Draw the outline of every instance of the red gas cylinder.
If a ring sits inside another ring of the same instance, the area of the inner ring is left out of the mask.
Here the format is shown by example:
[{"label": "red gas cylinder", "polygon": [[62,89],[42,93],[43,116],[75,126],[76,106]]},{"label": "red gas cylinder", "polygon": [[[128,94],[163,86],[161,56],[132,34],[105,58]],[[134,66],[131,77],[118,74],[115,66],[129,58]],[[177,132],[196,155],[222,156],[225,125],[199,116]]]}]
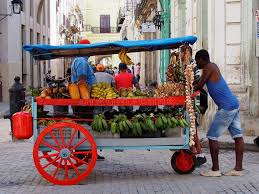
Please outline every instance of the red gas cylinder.
[{"label": "red gas cylinder", "polygon": [[33,134],[32,121],[32,117],[31,113],[25,112],[21,111],[23,112],[18,112],[14,114],[12,118],[13,124],[13,134],[15,138],[20,139],[29,139]]}]

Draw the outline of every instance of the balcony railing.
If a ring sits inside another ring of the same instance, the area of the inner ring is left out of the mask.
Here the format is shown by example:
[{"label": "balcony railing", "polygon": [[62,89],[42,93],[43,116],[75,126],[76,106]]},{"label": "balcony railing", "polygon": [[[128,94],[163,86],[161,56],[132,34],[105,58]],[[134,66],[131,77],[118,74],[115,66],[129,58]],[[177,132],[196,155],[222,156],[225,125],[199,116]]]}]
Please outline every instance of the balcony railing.
[{"label": "balcony railing", "polygon": [[110,27],[106,28],[102,27],[93,27],[89,25],[85,25],[84,27],[84,31],[89,31],[87,32],[91,31],[93,33],[117,33],[117,27]]},{"label": "balcony railing", "polygon": [[120,20],[124,20],[126,15],[126,7],[121,7],[119,11],[118,22],[120,24],[124,23],[123,22],[123,21]]}]

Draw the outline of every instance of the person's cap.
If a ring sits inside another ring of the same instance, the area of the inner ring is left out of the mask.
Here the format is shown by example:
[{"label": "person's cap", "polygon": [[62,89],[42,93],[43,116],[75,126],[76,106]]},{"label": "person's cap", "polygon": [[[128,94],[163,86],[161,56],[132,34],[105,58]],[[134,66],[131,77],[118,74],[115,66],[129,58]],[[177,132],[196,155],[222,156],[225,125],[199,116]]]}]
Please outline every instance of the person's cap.
[{"label": "person's cap", "polygon": [[98,64],[96,68],[96,69],[98,72],[102,72],[106,69],[105,68],[103,64]]},{"label": "person's cap", "polygon": [[119,70],[123,70],[127,69],[127,65],[123,63],[120,63],[119,66]]},{"label": "person's cap", "polygon": [[91,42],[87,39],[83,39],[79,41],[79,44],[91,44]]}]

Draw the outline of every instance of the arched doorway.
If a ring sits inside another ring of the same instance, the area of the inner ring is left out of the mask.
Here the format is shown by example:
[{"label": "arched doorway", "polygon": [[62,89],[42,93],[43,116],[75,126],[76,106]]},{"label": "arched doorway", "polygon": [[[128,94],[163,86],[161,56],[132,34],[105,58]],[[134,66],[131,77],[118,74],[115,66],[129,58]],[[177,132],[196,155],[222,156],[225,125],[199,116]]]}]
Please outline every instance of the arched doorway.
[{"label": "arched doorway", "polygon": [[99,64],[100,63],[106,66],[112,66],[112,55],[102,55],[100,56],[96,56],[95,59],[95,64]]},{"label": "arched doorway", "polygon": [[41,24],[42,17],[42,13],[43,9],[44,0],[42,0],[39,2],[39,6],[38,7],[36,17],[37,15],[37,23],[40,24]]}]

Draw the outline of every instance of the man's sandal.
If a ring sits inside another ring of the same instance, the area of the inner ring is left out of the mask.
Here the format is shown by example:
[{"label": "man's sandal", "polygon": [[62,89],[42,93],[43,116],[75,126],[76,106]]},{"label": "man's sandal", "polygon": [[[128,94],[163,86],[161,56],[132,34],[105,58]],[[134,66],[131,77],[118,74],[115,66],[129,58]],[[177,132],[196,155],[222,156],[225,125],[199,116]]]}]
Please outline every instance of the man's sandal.
[{"label": "man's sandal", "polygon": [[227,172],[223,173],[223,175],[228,176],[243,176],[244,175],[244,171],[242,170],[243,171],[238,171],[234,169],[232,170],[231,170]]},{"label": "man's sandal", "polygon": [[210,170],[206,172],[201,172],[200,174],[201,176],[210,177],[220,177],[222,175],[220,171],[216,171]]}]

